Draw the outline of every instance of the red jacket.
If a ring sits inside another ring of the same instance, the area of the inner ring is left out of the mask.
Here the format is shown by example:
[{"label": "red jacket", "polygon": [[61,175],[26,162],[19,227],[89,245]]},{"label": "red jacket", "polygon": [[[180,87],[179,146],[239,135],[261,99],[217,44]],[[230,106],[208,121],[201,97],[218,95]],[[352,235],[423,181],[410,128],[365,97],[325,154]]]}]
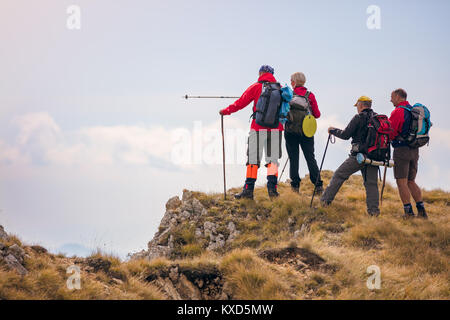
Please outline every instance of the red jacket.
[{"label": "red jacket", "polygon": [[[257,82],[253,84],[243,93],[241,97],[232,104],[226,108],[221,111],[225,115],[229,115],[244,108],[252,102],[253,102],[253,112],[257,111],[256,110],[256,105],[261,94],[262,90],[262,83],[259,83],[259,81],[277,82],[273,75],[270,73],[265,73],[259,77]],[[273,129],[261,126],[256,123],[254,118],[251,124],[251,129],[256,131],[263,130],[268,130],[266,131],[275,130],[283,130],[283,125],[280,123],[277,129]]]},{"label": "red jacket", "polygon": [[[311,106],[312,112],[312,113],[315,118],[320,118],[321,114],[319,110],[317,102],[315,97],[313,93],[311,92],[310,91],[309,100]],[[305,96],[306,93],[308,89],[302,86],[298,86],[294,89],[294,93],[301,96]]]},{"label": "red jacket", "polygon": [[392,127],[394,131],[391,137],[392,141],[392,146],[395,148],[401,146],[405,146],[406,143],[395,138],[400,136],[404,136],[408,132],[411,119],[411,116],[409,112],[405,112],[405,109],[401,106],[407,106],[411,107],[408,101],[403,101],[398,104],[392,112],[389,119]]}]

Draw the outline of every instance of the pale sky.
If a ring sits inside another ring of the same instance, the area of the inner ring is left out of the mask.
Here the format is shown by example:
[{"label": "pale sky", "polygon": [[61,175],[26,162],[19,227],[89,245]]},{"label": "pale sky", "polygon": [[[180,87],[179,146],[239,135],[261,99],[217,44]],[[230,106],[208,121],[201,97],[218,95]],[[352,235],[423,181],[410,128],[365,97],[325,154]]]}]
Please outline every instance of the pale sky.
[{"label": "pale sky", "polygon": [[[289,82],[290,73],[301,71],[307,75],[306,86],[315,93],[323,116],[318,120],[319,130],[316,135],[316,157],[321,160],[329,125],[344,127],[356,111],[352,106],[359,95],[372,96],[375,111],[389,115],[393,108],[389,100],[391,91],[399,87],[407,89],[410,103],[421,102],[429,107],[433,124],[430,146],[422,148],[417,181],[423,187],[449,189],[450,170],[447,161],[450,151],[447,91],[450,86],[449,43],[449,1],[276,1],[218,1],[174,1],[2,0],[0,4],[0,196],[0,223],[29,243],[39,243],[55,251],[64,244],[80,244],[92,249],[97,247],[125,256],[128,252],[144,248],[155,232],[164,213],[164,204],[169,197],[181,194],[183,188],[212,192],[222,191],[222,168],[219,160],[209,161],[202,158],[197,164],[175,163],[172,154],[177,145],[172,139],[173,134],[181,133],[184,138],[195,137],[200,122],[205,140],[203,148],[192,145],[192,154],[207,154],[208,143],[221,152],[218,110],[233,102],[222,100],[181,100],[183,94],[239,95],[256,80],[260,64],[271,64],[275,69],[275,77],[283,84]],[[228,187],[237,187],[243,184],[245,169],[242,154],[251,106],[225,119],[229,153],[235,151],[234,160],[227,165]],[[348,156],[349,142],[339,141],[329,149],[323,168],[333,170]],[[81,30],[69,30],[66,25],[69,15],[66,11],[70,5],[78,5],[81,10]],[[369,15],[366,11],[371,4],[380,7],[380,30],[369,30],[366,24]],[[259,184],[265,183],[265,169],[260,169]],[[300,175],[308,173],[302,157]]]}]

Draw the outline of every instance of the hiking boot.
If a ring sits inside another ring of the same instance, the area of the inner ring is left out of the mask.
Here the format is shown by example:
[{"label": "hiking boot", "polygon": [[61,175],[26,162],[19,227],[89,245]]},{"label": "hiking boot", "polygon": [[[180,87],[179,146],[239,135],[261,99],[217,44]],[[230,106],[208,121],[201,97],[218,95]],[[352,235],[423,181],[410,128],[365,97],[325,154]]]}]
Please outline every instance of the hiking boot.
[{"label": "hiking boot", "polygon": [[300,191],[300,187],[291,186],[291,190],[295,193],[299,194],[300,193],[299,189]]},{"label": "hiking boot", "polygon": [[276,189],[268,189],[268,194],[271,199],[274,198],[278,197],[279,195],[279,194]]},{"label": "hiking boot", "polygon": [[242,192],[239,193],[234,195],[235,199],[249,199],[253,200],[253,190],[245,189],[243,189]]},{"label": "hiking boot", "polygon": [[413,208],[409,209],[411,210],[405,209],[404,214],[402,217],[404,219],[410,219],[415,217],[414,213],[412,209]]},{"label": "hiking boot", "polygon": [[275,175],[268,175],[267,178],[267,186],[268,194],[271,199],[279,196],[279,194],[277,191],[277,176]]},{"label": "hiking boot", "polygon": [[418,212],[417,217],[420,218],[424,219],[428,219],[428,216],[426,212],[425,208],[418,208]]},{"label": "hiking boot", "polygon": [[404,219],[411,219],[415,217],[415,216],[413,212],[411,213],[406,213],[406,211],[402,217]]},{"label": "hiking boot", "polygon": [[404,215],[401,217],[404,219],[408,219],[413,218],[415,217],[411,204],[405,204],[404,207]]},{"label": "hiking boot", "polygon": [[377,217],[381,214],[380,213],[379,211],[374,211],[376,212],[368,212],[368,215],[372,217]]}]

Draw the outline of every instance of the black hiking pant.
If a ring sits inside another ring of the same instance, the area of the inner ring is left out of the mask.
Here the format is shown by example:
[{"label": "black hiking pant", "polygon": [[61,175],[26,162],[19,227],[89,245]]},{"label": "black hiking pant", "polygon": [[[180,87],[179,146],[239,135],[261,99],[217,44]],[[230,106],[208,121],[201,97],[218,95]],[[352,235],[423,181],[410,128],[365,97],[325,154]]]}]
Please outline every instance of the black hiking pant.
[{"label": "black hiking pant", "polygon": [[315,185],[318,178],[317,187],[322,186],[323,183],[320,177],[319,169],[315,158],[314,149],[314,137],[309,138],[305,136],[287,132],[285,130],[285,135],[286,147],[289,158],[290,166],[290,174],[291,186],[297,188],[299,187],[301,180],[299,173],[299,159],[300,155],[299,152],[301,147],[303,154],[307,163],[311,182]]}]

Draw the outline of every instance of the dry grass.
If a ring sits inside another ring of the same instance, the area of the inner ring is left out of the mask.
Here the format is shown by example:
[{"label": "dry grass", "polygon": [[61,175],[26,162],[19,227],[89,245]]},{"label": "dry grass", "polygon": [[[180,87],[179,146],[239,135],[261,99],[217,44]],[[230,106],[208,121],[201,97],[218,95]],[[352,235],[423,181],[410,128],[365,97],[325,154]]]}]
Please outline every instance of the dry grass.
[{"label": "dry grass", "polygon": [[[205,243],[196,242],[193,226],[183,226],[177,229],[175,236],[179,258],[173,260],[162,258],[150,261],[138,260],[123,262],[116,257],[98,251],[88,258],[94,260],[99,267],[95,270],[85,262],[81,263],[77,259],[36,252],[29,247],[25,247],[28,256],[24,265],[30,272],[27,276],[21,277],[0,267],[0,299],[164,299],[164,295],[157,288],[146,281],[148,275],[164,271],[173,264],[185,269],[198,270],[219,269],[232,291],[232,297],[236,299],[450,299],[450,273],[449,269],[450,253],[450,194],[441,190],[424,191],[424,199],[430,219],[426,221],[416,219],[408,221],[401,220],[402,208],[396,189],[391,185],[386,186],[381,216],[373,219],[366,214],[365,195],[361,176],[352,176],[344,185],[333,204],[326,208],[320,208],[317,199],[314,205],[319,208],[310,211],[309,203],[313,188],[306,177],[302,183],[300,196],[291,192],[289,185],[280,184],[279,189],[281,196],[272,202],[268,197],[265,188],[256,188],[254,201],[223,200],[220,194],[195,193],[196,197],[208,208],[209,215],[205,219],[212,221],[225,230],[228,222],[233,220],[240,234],[231,245],[216,253],[205,251]],[[258,252],[270,248],[296,247],[316,253],[325,260],[325,267],[299,269],[290,264],[273,263],[259,257]],[[82,289],[71,291],[66,288],[66,267],[77,263],[82,269]],[[370,265],[377,265],[381,271],[381,290],[369,290],[366,285],[369,275],[366,271]],[[329,183],[332,173],[326,170],[323,174],[325,185]],[[12,237],[6,245],[16,243],[22,246],[18,237]]]}]

